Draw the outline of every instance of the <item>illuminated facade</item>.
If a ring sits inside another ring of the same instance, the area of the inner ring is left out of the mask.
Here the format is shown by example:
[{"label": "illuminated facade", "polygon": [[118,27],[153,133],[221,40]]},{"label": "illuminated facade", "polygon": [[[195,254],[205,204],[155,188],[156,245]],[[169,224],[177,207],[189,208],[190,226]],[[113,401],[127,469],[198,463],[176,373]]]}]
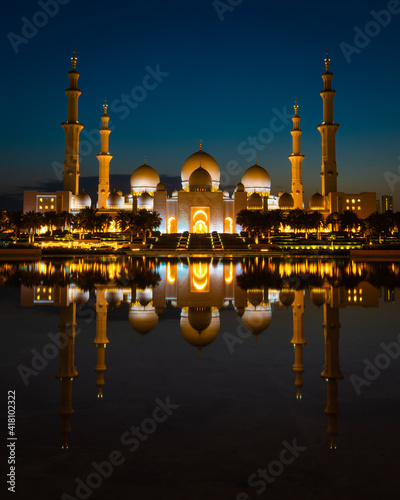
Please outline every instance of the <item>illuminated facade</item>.
[{"label": "illuminated facade", "polygon": [[[70,84],[66,91],[68,99],[68,120],[62,124],[65,134],[64,190],[53,193],[43,193],[28,191],[24,193],[24,212],[33,211],[44,212],[53,210],[75,212],[95,205],[102,212],[113,214],[122,209],[127,210],[145,209],[158,212],[162,219],[160,230],[164,233],[207,233],[215,231],[222,233],[237,233],[242,229],[236,222],[236,216],[242,209],[259,210],[271,210],[279,208],[286,210],[306,208],[303,199],[302,164],[305,157],[301,152],[300,142],[301,134],[297,100],[294,109],[292,136],[293,149],[289,158],[292,167],[291,184],[291,193],[281,193],[277,196],[271,193],[271,179],[269,173],[256,162],[246,170],[233,192],[223,191],[220,186],[220,169],[216,160],[202,149],[201,142],[199,150],[188,157],[183,164],[181,171],[181,189],[169,195],[156,170],[145,161],[143,165],[136,168],[130,178],[130,188],[126,194],[110,190],[110,162],[113,156],[109,151],[109,136],[111,132],[108,125],[107,103],[103,106],[100,153],[96,155],[99,163],[98,200],[96,204],[87,193],[79,190],[79,135],[84,126],[78,121],[78,99],[81,93],[77,86],[79,75],[76,69],[75,51],[72,60],[72,70],[68,73]],[[323,102],[323,122],[317,127],[322,137],[322,190],[311,197],[308,208],[325,214],[353,210],[363,219],[376,210],[376,193],[347,194],[337,191],[336,135],[339,125],[334,122],[334,102],[335,92],[332,88],[333,74],[330,70],[330,61],[328,54],[325,60],[326,71],[322,76],[325,86],[321,94]]]}]

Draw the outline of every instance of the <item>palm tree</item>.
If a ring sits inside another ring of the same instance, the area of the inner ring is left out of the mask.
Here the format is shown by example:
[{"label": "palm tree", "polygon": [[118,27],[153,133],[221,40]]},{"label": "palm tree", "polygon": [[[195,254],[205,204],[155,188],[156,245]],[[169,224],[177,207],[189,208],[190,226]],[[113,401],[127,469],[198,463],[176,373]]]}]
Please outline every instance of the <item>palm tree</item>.
[{"label": "palm tree", "polygon": [[159,213],[155,211],[149,211],[145,209],[142,209],[134,214],[134,223],[136,228],[136,232],[143,235],[143,243],[146,243],[146,239],[149,232],[151,236],[152,229],[157,228],[160,226],[162,220]]},{"label": "palm tree", "polygon": [[286,224],[296,233],[300,230],[304,228],[303,214],[303,210],[299,209],[294,209],[289,212],[286,218]]},{"label": "palm tree", "polygon": [[44,213],[42,218],[43,220],[43,224],[47,226],[48,227],[50,232],[50,236],[54,235],[53,234],[53,226],[58,226],[59,224],[60,217],[58,213],[54,211],[49,211]]},{"label": "palm tree", "polygon": [[346,210],[342,213],[341,213],[339,218],[341,230],[347,230],[348,232],[348,237],[351,237],[351,233],[352,229],[354,229],[360,226],[360,222],[361,222],[359,218],[355,212],[351,210]]},{"label": "palm tree", "polygon": [[118,228],[121,232],[129,234],[129,240],[131,244],[133,240],[133,235],[135,231],[135,226],[134,222],[135,212],[125,210],[121,209],[123,210],[119,210],[115,218],[116,222]]},{"label": "palm tree", "polygon": [[15,212],[8,211],[6,215],[7,220],[6,223],[6,227],[12,231],[14,232],[14,242],[16,242],[18,237],[19,237],[21,229],[24,227],[24,215],[22,212],[18,211],[13,211]]},{"label": "palm tree", "polygon": [[34,211],[30,211],[25,214],[24,213],[23,220],[24,226],[28,229],[29,233],[29,243],[33,243],[36,230],[40,228],[43,224],[43,215],[40,213]]},{"label": "palm tree", "polygon": [[79,231],[79,239],[81,239],[83,230],[86,228],[86,224],[85,215],[82,210],[81,211],[73,215],[72,220],[72,225],[75,229]]},{"label": "palm tree", "polygon": [[252,229],[254,219],[254,215],[255,211],[250,210],[246,209],[242,209],[244,210],[239,211],[236,218],[236,223],[241,226],[242,226],[243,231],[247,232],[249,237]]},{"label": "palm tree", "polygon": [[71,223],[74,215],[67,211],[62,211],[60,212],[59,213],[59,220],[58,222],[61,226],[61,222],[64,230],[65,228],[69,231],[71,228]]},{"label": "palm tree", "polygon": [[331,225],[331,230],[332,232],[337,231],[339,230],[340,218],[340,214],[337,212],[332,212],[332,213],[328,215],[326,219],[326,223]]},{"label": "palm tree", "polygon": [[7,212],[5,211],[1,211],[0,214],[0,230],[6,229],[7,227],[7,220],[8,222],[7,216]]},{"label": "palm tree", "polygon": [[96,226],[96,230],[98,230],[102,232],[106,231],[111,223],[112,219],[113,219],[111,215],[106,213],[102,213],[104,214],[98,214],[97,213],[95,222]]}]

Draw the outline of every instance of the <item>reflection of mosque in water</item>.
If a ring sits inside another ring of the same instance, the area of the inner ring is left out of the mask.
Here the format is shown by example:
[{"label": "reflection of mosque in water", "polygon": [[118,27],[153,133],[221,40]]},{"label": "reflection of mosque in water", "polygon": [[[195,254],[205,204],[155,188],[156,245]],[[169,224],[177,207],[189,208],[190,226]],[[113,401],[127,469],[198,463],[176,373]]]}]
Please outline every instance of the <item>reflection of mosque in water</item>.
[{"label": "reflection of mosque in water", "polygon": [[[250,260],[244,261],[215,262],[208,260],[155,262],[151,261],[137,261],[135,269],[124,269],[122,264],[107,265],[108,283],[95,284],[96,333],[93,343],[97,352],[96,364],[98,396],[101,400],[105,383],[105,351],[109,341],[107,337],[107,312],[109,306],[118,306],[125,301],[129,306],[128,320],[132,328],[144,338],[157,324],[160,317],[168,306],[180,309],[180,327],[183,338],[197,348],[200,356],[203,349],[216,339],[220,330],[220,310],[225,307],[235,309],[244,327],[257,336],[266,331],[272,321],[272,307],[291,307],[293,311],[293,331],[294,361],[293,368],[297,397],[301,401],[302,376],[305,369],[303,361],[303,347],[307,344],[304,332],[304,310],[305,288],[309,289],[311,302],[319,308],[323,307],[323,326],[325,342],[325,362],[321,376],[327,382],[327,404],[325,412],[328,417],[328,432],[331,437],[331,448],[336,448],[335,437],[338,432],[337,418],[340,413],[338,402],[338,381],[343,378],[339,363],[339,309],[348,306],[378,307],[378,289],[366,281],[358,281],[352,288],[339,286],[337,271],[332,262],[314,261],[287,263],[273,263],[270,259]],[[73,361],[76,330],[76,305],[88,302],[91,293],[71,284],[65,286],[55,285],[47,286],[39,285],[21,288],[21,306],[51,304],[60,307],[60,362],[56,377],[61,381],[61,404],[59,410],[61,421],[60,433],[64,436],[63,447],[68,448],[67,436],[71,432],[70,419],[74,412],[72,405],[72,382],[79,375]],[[362,265],[352,269],[355,275],[363,276]],[[318,287],[305,282],[312,276]]]}]

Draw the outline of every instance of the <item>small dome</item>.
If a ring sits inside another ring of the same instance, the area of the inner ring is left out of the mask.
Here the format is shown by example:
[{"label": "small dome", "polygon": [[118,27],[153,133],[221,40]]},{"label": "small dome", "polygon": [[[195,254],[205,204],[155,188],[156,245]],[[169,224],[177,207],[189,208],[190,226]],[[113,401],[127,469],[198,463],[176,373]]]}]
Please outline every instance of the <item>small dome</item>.
[{"label": "small dome", "polygon": [[317,289],[312,289],[310,292],[310,298],[314,305],[316,305],[318,308],[322,306],[325,302],[325,290],[323,289],[315,288]]},{"label": "small dome", "polygon": [[224,190],[223,193],[223,198],[230,198],[230,195],[228,191],[226,190]]},{"label": "small dome", "polygon": [[132,327],[140,334],[144,335],[148,333],[157,325],[158,321],[158,316],[153,307],[148,309],[142,308],[137,309],[132,307],[129,311],[129,322]]},{"label": "small dome", "polygon": [[199,348],[204,347],[214,341],[218,335],[220,327],[220,320],[218,311],[211,312],[211,308],[195,307],[190,307],[188,311],[182,311],[181,319],[180,322],[181,332],[186,341]]},{"label": "small dome", "polygon": [[137,168],[136,169],[131,176],[130,182],[131,188],[135,193],[144,192],[151,192],[155,191],[157,186],[160,182],[159,176],[155,169],[149,165],[145,163]]},{"label": "small dome", "polygon": [[72,300],[74,303],[81,304],[88,302],[88,301],[90,297],[90,291],[78,290],[71,288],[72,294]]},{"label": "small dome", "polygon": [[178,195],[178,191],[176,190],[175,189],[172,193],[172,197],[177,197]]},{"label": "small dome", "polygon": [[259,165],[255,164],[247,169],[243,175],[242,182],[246,191],[251,192],[270,192],[271,184],[271,179],[268,173],[264,168]]},{"label": "small dome", "polygon": [[156,187],[156,190],[159,191],[166,191],[166,189],[164,185],[163,183],[162,185],[161,181]]},{"label": "small dome", "polygon": [[120,306],[122,301],[123,301],[123,294],[122,290],[112,291],[106,291],[105,294],[105,299],[109,305],[118,307]]},{"label": "small dome", "polygon": [[324,210],[325,208],[325,204],[324,197],[317,191],[310,199],[309,204],[309,208],[313,210]]},{"label": "small dome", "polygon": [[239,182],[237,185],[235,190],[237,191],[235,192],[244,192],[244,184],[243,186],[242,182]]},{"label": "small dome", "polygon": [[248,197],[247,202],[247,208],[251,210],[261,210],[263,206],[262,200],[261,196],[257,193],[253,193],[252,195]]},{"label": "small dome", "polygon": [[190,191],[210,191],[212,186],[212,179],[208,171],[204,169],[201,165],[200,167],[193,171],[189,178],[189,185]]},{"label": "small dome", "polygon": [[200,150],[189,156],[183,164],[181,174],[182,182],[188,182],[191,175],[200,165],[209,173],[213,182],[219,182],[220,178],[220,169],[218,164],[214,158],[210,155],[204,151]]},{"label": "small dome", "polygon": [[279,208],[282,209],[293,209],[294,207],[294,201],[292,195],[286,192],[282,194],[279,199]]},{"label": "small dome", "polygon": [[260,334],[268,328],[271,322],[272,316],[272,312],[270,307],[264,307],[266,306],[257,308],[253,307],[246,307],[244,313],[242,317],[242,321],[245,327],[249,330],[256,335]]},{"label": "small dome", "polygon": [[124,200],[122,196],[115,192],[115,190],[107,197],[106,204],[107,208],[123,208],[124,202]]},{"label": "small dome", "polygon": [[153,210],[154,202],[154,200],[152,196],[146,192],[145,191],[138,199],[138,204],[137,202],[138,209],[140,209]]},{"label": "small dome", "polygon": [[123,196],[123,192],[120,190],[118,190],[117,193],[119,196]]},{"label": "small dome", "polygon": [[288,307],[292,305],[295,299],[295,295],[294,291],[290,290],[281,290],[279,294],[279,300],[280,302],[283,306]]},{"label": "small dome", "polygon": [[87,208],[91,207],[91,199],[89,195],[83,190],[82,191],[79,195],[76,196],[75,201],[75,206],[78,208]]}]

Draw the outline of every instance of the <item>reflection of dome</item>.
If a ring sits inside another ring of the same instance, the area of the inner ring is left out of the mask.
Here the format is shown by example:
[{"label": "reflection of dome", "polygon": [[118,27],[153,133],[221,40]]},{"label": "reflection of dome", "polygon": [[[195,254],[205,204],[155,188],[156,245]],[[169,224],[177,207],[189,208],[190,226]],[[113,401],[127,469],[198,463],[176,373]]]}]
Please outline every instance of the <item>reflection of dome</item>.
[{"label": "reflection of dome", "polygon": [[156,187],[156,190],[159,191],[166,191],[166,189],[164,185],[163,183],[162,185],[161,181]]},{"label": "reflection of dome", "polygon": [[245,327],[249,330],[256,335],[261,333],[268,328],[271,322],[272,316],[271,306],[260,306],[256,308],[251,306],[245,307],[245,311],[242,317],[242,321]]},{"label": "reflection of dome", "polygon": [[247,298],[250,303],[254,306],[258,306],[263,301],[264,295],[263,290],[259,290],[255,289],[253,290],[248,290],[247,294]]},{"label": "reflection of dome", "polygon": [[199,348],[203,347],[213,342],[218,335],[220,326],[219,310],[212,311],[212,309],[207,307],[192,307],[182,309],[180,324],[182,336],[184,337],[187,342]]},{"label": "reflection of dome", "polygon": [[309,208],[313,210],[324,210],[325,206],[324,197],[317,191],[310,199],[309,204]]},{"label": "reflection of dome", "polygon": [[271,185],[271,181],[270,177],[268,173],[264,168],[259,165],[255,164],[247,169],[243,175],[241,182],[242,182],[246,191],[251,192],[255,191],[258,192],[270,192]]},{"label": "reflection of dome", "polygon": [[72,288],[71,287],[72,293],[72,299],[74,303],[81,304],[88,302],[88,301],[90,297],[90,291],[76,290]]},{"label": "reflection of dome", "polygon": [[251,210],[261,210],[262,208],[262,200],[261,196],[257,193],[253,193],[252,195],[248,197],[247,202],[247,208]]},{"label": "reflection of dome", "polygon": [[209,172],[200,166],[195,170],[192,173],[189,178],[189,185],[190,191],[211,191],[212,184],[212,180]]},{"label": "reflection of dome", "polygon": [[191,174],[197,169],[198,169],[200,165],[210,174],[212,181],[219,183],[220,177],[220,169],[215,159],[210,155],[204,151],[200,150],[187,158],[182,167],[181,176],[183,182],[188,182]]},{"label": "reflection of dome", "polygon": [[294,291],[288,290],[282,290],[279,294],[279,300],[282,305],[286,307],[288,307],[292,305],[295,299],[295,295]]},{"label": "reflection of dome", "polygon": [[142,209],[153,210],[154,200],[152,196],[146,192],[145,192],[138,198],[137,205],[138,209]]},{"label": "reflection of dome", "polygon": [[144,290],[137,290],[136,295],[136,301],[140,303],[143,306],[147,306],[153,299],[153,292],[151,288],[147,288]]},{"label": "reflection of dome", "polygon": [[124,202],[124,200],[122,196],[115,192],[115,189],[114,192],[109,194],[107,198],[106,203],[107,208],[123,208]]},{"label": "reflection of dome", "polygon": [[156,325],[158,321],[158,316],[153,307],[148,309],[142,307],[138,308],[135,306],[129,310],[129,321],[132,327],[140,334],[144,335],[151,331]]},{"label": "reflection of dome", "polygon": [[230,198],[230,195],[228,191],[226,190],[224,190],[223,193],[223,197],[226,198]]},{"label": "reflection of dome", "polygon": [[292,195],[286,192],[281,195],[279,199],[279,208],[282,209],[293,209],[294,207],[294,201]]},{"label": "reflection of dome", "polygon": [[321,306],[325,303],[325,290],[323,289],[315,288],[310,291],[310,298],[314,305],[315,305],[319,308]]},{"label": "reflection of dome", "polygon": [[75,200],[75,204],[76,208],[87,208],[91,207],[91,199],[89,195],[83,190],[82,191],[79,195],[76,196]]},{"label": "reflection of dome", "polygon": [[172,197],[177,197],[178,195],[178,191],[176,190],[175,189],[172,193]]},{"label": "reflection of dome", "polygon": [[137,193],[147,191],[151,192],[155,191],[157,186],[160,182],[159,176],[155,169],[149,165],[145,163],[137,168],[136,169],[131,176],[130,183],[132,190]]},{"label": "reflection of dome", "polygon": [[118,290],[116,291],[106,291],[105,294],[105,298],[108,304],[114,307],[114,306],[119,307],[123,298],[123,294],[122,290]]}]

